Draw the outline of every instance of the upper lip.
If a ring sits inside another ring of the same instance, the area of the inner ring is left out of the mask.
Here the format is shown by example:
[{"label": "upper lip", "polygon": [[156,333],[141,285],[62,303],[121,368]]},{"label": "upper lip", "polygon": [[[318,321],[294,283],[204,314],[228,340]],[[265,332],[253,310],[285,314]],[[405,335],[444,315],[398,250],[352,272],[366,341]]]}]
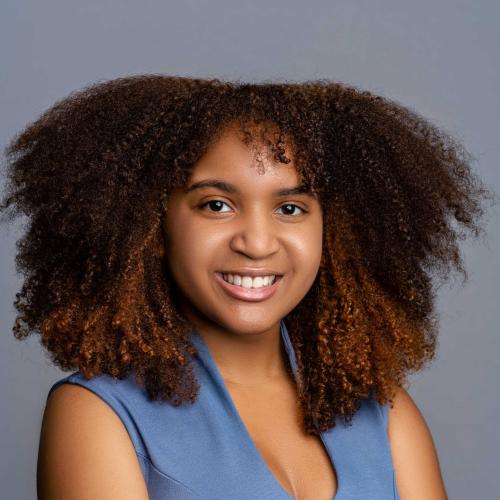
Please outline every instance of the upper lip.
[{"label": "upper lip", "polygon": [[268,268],[239,268],[231,270],[226,270],[218,271],[224,274],[228,274],[244,276],[250,276],[254,277],[259,276],[266,276],[271,275],[280,276],[284,274]]}]

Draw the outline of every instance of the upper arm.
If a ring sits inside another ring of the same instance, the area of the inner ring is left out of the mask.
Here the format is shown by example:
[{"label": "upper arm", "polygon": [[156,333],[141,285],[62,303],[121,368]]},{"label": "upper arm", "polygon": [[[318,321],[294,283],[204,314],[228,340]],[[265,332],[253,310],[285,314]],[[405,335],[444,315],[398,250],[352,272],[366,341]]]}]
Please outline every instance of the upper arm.
[{"label": "upper arm", "polygon": [[48,398],[43,417],[38,455],[37,476],[38,500],[89,500],[98,498],[102,500],[148,500],[147,489],[136,453],[127,431],[117,414],[99,397],[86,388],[71,384],[61,384]]},{"label": "upper arm", "polygon": [[406,390],[398,386],[394,399],[394,407],[389,409],[388,422],[388,431],[397,487],[401,500],[447,500],[444,483],[442,478],[437,454],[431,433],[420,411]]}]

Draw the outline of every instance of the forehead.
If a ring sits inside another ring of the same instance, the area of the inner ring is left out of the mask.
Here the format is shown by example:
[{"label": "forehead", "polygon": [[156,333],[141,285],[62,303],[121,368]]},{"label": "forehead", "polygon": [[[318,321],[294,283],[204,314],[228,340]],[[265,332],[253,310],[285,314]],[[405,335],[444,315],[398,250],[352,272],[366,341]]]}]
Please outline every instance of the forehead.
[{"label": "forehead", "polygon": [[252,140],[247,142],[243,133],[235,127],[227,127],[214,141],[205,153],[194,166],[187,184],[191,184],[208,179],[220,179],[236,185],[242,190],[248,190],[253,188],[274,190],[278,187],[290,187],[299,184],[300,176],[294,165],[292,150],[290,144],[284,144],[285,156],[289,159],[288,163],[282,163],[275,158],[272,150],[260,137],[260,130],[253,128],[252,133]]}]

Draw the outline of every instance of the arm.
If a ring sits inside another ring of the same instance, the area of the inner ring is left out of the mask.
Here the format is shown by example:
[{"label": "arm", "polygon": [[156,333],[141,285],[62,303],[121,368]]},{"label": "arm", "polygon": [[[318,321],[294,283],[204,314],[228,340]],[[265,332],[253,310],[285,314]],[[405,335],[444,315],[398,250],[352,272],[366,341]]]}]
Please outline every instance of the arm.
[{"label": "arm", "polygon": [[392,455],[397,487],[401,500],[447,500],[447,496],[434,443],[429,429],[420,411],[408,393],[403,388],[398,387],[394,399],[394,407],[389,409],[388,422],[388,433]]},{"label": "arm", "polygon": [[48,399],[43,417],[38,457],[37,480],[38,500],[90,500],[98,498],[102,500],[148,500],[148,493],[136,453],[127,431],[120,419],[112,409],[95,394],[83,387],[69,384],[63,384],[52,392]]}]

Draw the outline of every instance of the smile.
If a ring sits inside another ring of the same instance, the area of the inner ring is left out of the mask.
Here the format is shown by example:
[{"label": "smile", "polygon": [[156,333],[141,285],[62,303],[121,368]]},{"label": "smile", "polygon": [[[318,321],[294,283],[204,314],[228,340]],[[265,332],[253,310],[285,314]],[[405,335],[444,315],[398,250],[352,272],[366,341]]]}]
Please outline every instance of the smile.
[{"label": "smile", "polygon": [[234,274],[230,274],[222,273],[223,279],[227,282],[239,286],[246,288],[259,288],[271,285],[275,282],[276,276],[275,274],[269,275],[257,276],[253,277]]},{"label": "smile", "polygon": [[247,276],[232,275],[224,274],[220,272],[215,273],[217,281],[226,293],[233,298],[252,302],[261,301],[271,297],[276,291],[280,283],[283,276],[277,275],[270,275],[253,277]]}]

